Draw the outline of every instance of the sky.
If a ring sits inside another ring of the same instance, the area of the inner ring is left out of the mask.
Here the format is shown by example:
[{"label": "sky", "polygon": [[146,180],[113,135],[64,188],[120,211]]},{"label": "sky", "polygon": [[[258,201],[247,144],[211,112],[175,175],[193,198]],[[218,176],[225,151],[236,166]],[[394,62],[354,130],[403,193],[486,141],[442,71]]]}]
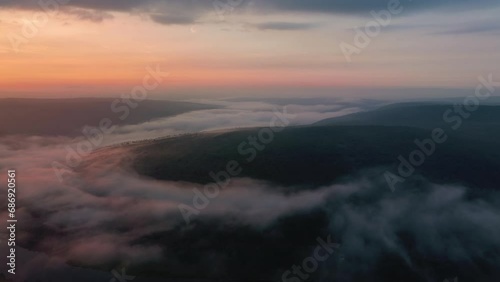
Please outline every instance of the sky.
[{"label": "sky", "polygon": [[[147,66],[158,66],[170,75],[160,86],[152,90],[152,97],[175,98],[262,95],[267,96],[323,96],[352,93],[355,88],[369,97],[370,90],[401,89],[396,96],[416,96],[424,92],[432,96],[432,89],[449,89],[448,96],[461,89],[474,89],[478,76],[498,73],[500,56],[500,2],[492,0],[466,1],[433,1],[361,0],[355,1],[327,0],[252,0],[101,0],[3,0],[0,5],[0,97],[56,97],[113,96],[127,91],[142,82]],[[356,36],[365,32],[365,27],[374,21],[374,13],[389,13],[391,18],[386,24],[378,25],[379,30],[364,46],[356,45]],[[358,49],[348,60],[342,47],[347,44]],[[389,9],[389,5],[397,5],[399,13]]]}]

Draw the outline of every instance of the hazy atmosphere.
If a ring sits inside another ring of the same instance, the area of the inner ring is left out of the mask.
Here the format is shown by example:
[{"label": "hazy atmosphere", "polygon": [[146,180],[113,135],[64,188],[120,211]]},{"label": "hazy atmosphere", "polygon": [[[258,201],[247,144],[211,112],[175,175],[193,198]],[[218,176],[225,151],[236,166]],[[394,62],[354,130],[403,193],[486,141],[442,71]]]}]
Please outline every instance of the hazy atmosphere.
[{"label": "hazy atmosphere", "polygon": [[[464,1],[334,1],[316,0],[310,1],[218,0],[148,0],[134,1],[110,0],[98,1],[76,0],[11,0],[0,2],[0,58],[1,62],[0,95],[4,97],[55,97],[112,96],[128,90],[141,80],[147,66],[160,65],[163,72],[170,73],[169,80],[150,94],[159,98],[259,96],[340,96],[357,94],[370,97],[383,94],[398,97],[418,96],[420,89],[474,89],[478,74],[496,71],[498,67],[500,40],[499,33],[498,0]],[[395,93],[371,92],[365,89],[404,89]],[[426,96],[436,95],[426,90]]]},{"label": "hazy atmosphere", "polygon": [[328,0],[4,0],[0,2],[0,184],[2,231],[0,235],[0,281],[29,282],[89,281],[258,282],[356,282],[360,281],[463,282],[495,282],[500,280],[500,130],[500,1]]}]

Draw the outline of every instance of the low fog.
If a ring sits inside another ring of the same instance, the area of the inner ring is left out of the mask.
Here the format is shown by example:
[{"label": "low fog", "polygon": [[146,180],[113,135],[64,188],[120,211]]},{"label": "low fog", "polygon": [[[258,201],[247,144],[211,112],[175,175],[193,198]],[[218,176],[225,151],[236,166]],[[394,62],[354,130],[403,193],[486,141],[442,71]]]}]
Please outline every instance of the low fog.
[{"label": "low fog", "polygon": [[[137,276],[137,281],[154,281],[160,270],[174,277],[198,276],[211,278],[280,280],[283,272],[312,254],[317,237],[324,238],[330,236],[341,248],[312,275],[312,281],[381,281],[385,277],[395,277],[409,281],[438,281],[457,276],[466,281],[489,281],[500,274],[496,266],[500,265],[500,192],[488,191],[479,196],[467,187],[435,184],[429,182],[407,183],[392,194],[381,176],[385,168],[375,167],[326,186],[298,192],[258,179],[236,178],[196,216],[187,224],[178,208],[179,204],[192,205],[195,187],[203,191],[202,185],[185,182],[163,182],[138,176],[126,165],[135,156],[123,146],[96,151],[84,164],[64,176],[78,181],[59,181],[52,167],[54,161],[64,162],[67,153],[65,146],[79,140],[66,137],[6,136],[0,138],[0,169],[16,168],[18,181],[17,234],[19,248],[16,281],[61,281],[70,277],[73,281],[111,280],[111,270],[126,267],[128,274]],[[146,123],[120,127],[106,140],[107,144],[215,129],[266,125],[271,117],[274,105],[254,102],[231,102],[223,109],[197,111]],[[288,105],[288,111],[297,115],[294,124],[307,124],[324,118],[359,111],[360,107],[333,105]],[[238,259],[233,258],[234,252],[244,254]],[[6,253],[3,237],[0,249]],[[2,209],[3,219],[7,216],[6,209]],[[0,194],[6,197],[4,188]]]}]

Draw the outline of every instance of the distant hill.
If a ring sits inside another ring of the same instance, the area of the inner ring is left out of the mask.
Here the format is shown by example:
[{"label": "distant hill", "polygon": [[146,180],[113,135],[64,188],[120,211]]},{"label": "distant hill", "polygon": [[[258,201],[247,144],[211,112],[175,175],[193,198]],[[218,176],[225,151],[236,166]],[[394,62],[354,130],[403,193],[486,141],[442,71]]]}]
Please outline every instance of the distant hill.
[{"label": "distant hill", "polygon": [[[111,107],[115,99],[105,98],[81,98],[77,99],[0,99],[0,135],[13,135],[68,136],[72,137],[80,135],[81,129],[86,125],[97,126],[102,118],[110,118],[114,125],[136,124],[159,118],[169,117],[191,111],[216,108],[217,106],[183,102],[146,100],[138,103],[137,107],[132,109],[125,103],[116,104],[114,113]],[[120,116],[124,115],[127,107],[131,110],[129,116],[121,120]]]},{"label": "distant hill", "polygon": [[[404,126],[413,127],[430,130],[437,128],[450,129],[457,124],[457,117],[463,122],[456,130],[452,130],[455,134],[460,135],[466,139],[472,139],[487,143],[494,143],[500,140],[500,106],[488,105],[482,105],[476,111],[470,112],[468,118],[462,118],[459,113],[455,113],[453,104],[442,104],[418,103],[404,103],[388,105],[375,110],[351,114],[339,117],[326,119],[315,123],[314,126],[323,126],[344,125],[353,126],[366,125],[389,126]],[[444,116],[448,112],[446,121]],[[453,111],[449,114],[450,109]]]},{"label": "distant hill", "polygon": [[[423,128],[432,128],[446,124],[443,116],[449,109],[453,109],[453,105],[420,103],[403,103],[385,106],[375,110],[351,114],[340,117],[326,119],[313,124],[318,126],[333,125],[372,125],[395,126],[409,126]],[[470,118],[464,120],[467,125],[474,123],[493,124],[500,124],[500,106],[481,106],[475,111],[470,113]]]}]

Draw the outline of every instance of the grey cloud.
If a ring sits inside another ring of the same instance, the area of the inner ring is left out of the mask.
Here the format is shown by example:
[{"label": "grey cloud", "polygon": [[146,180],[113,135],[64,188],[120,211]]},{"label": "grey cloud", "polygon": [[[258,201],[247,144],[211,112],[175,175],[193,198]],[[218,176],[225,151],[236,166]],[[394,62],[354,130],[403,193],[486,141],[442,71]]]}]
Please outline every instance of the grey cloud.
[{"label": "grey cloud", "polygon": [[[383,10],[387,9],[388,5],[391,1],[387,0],[361,0],[355,1],[333,0],[313,0],[309,1],[293,0],[275,0],[273,1],[258,1],[258,4],[262,3],[262,5],[276,10],[302,12],[336,13],[349,13],[353,14],[368,13],[373,10]],[[399,1],[400,4],[408,10],[423,10],[443,7],[451,10],[454,9],[462,9],[464,10],[477,8],[479,9],[490,6],[496,6],[500,4],[495,0],[481,0],[472,2],[466,0],[452,1],[440,0],[436,1],[430,0],[424,0],[422,1]]]},{"label": "grey cloud", "polygon": [[[93,0],[71,0],[73,1],[59,0],[64,6],[105,11],[140,12],[150,14],[156,14],[152,19],[159,23],[172,23],[183,24],[192,23],[186,19],[197,19],[209,13],[216,13],[212,0],[198,0],[189,1],[173,0],[105,0],[101,1]],[[358,14],[368,16],[370,11],[386,9],[389,1],[385,0],[363,0],[353,1],[335,0],[331,1],[325,0],[313,0],[309,1],[295,0],[254,0],[254,7],[256,12],[272,12],[276,13],[285,12],[314,13],[353,14]],[[495,0],[480,0],[472,2],[467,0],[449,1],[444,1],[422,0],[424,1],[400,2],[406,9],[412,12],[440,8],[444,11],[482,9],[489,7],[498,6],[499,2]],[[37,10],[41,10],[37,0],[21,0],[17,1],[9,1],[0,3],[0,7],[10,7]],[[177,18],[173,16],[179,14],[184,16]],[[166,15],[164,18],[160,15]]]},{"label": "grey cloud", "polygon": [[[202,16],[206,12],[210,11],[214,8],[211,3],[207,1],[157,0],[105,0],[101,1],[95,0],[56,0],[52,1],[24,0],[18,1],[10,1],[0,3],[0,10],[2,7],[25,9],[39,11],[45,9],[52,12],[64,12],[69,11],[74,14],[73,9],[77,9],[92,10],[96,11],[92,15],[87,12],[81,11],[76,12],[84,19],[95,19],[97,11],[104,12],[124,12],[149,14],[154,21],[161,24],[188,24],[192,22],[187,19],[195,19]],[[109,14],[106,13],[102,19],[109,19]],[[40,5],[39,2],[44,3],[48,5]],[[60,3],[54,6],[53,3]]]},{"label": "grey cloud", "polygon": [[284,31],[303,30],[307,30],[312,29],[318,26],[317,24],[309,23],[304,23],[282,22],[267,22],[265,23],[261,23],[254,25],[257,29],[262,30],[277,30]]},{"label": "grey cloud", "polygon": [[487,33],[491,33],[496,34],[500,33],[500,21],[486,21],[488,22],[477,23],[465,24],[461,24],[457,27],[451,28],[447,30],[439,32],[433,33],[440,35],[460,35],[464,34]]},{"label": "grey cloud", "polygon": [[113,19],[114,17],[113,15],[107,12],[102,11],[98,10],[92,10],[75,8],[65,9],[65,13],[72,15],[76,17],[81,20],[84,20],[98,23],[108,19]]},{"label": "grey cloud", "polygon": [[430,29],[434,29],[442,27],[441,25],[435,24],[428,24],[414,23],[411,23],[407,24],[392,24],[385,27],[384,28],[385,31],[392,32],[406,31],[421,30],[426,31]]},{"label": "grey cloud", "polygon": [[8,1],[0,3],[0,6],[13,7],[13,8],[41,10],[45,7],[50,10],[57,9],[61,7],[78,7],[83,8],[103,10],[114,11],[129,11],[136,8],[153,3],[159,1],[143,0],[102,0],[104,1],[92,0],[89,1],[85,0],[61,0],[49,1],[27,0],[18,0],[14,1]]},{"label": "grey cloud", "polygon": [[154,22],[166,25],[181,25],[195,23],[196,21],[196,17],[193,17],[189,15],[172,15],[158,14],[154,14],[150,16],[151,18]]}]

